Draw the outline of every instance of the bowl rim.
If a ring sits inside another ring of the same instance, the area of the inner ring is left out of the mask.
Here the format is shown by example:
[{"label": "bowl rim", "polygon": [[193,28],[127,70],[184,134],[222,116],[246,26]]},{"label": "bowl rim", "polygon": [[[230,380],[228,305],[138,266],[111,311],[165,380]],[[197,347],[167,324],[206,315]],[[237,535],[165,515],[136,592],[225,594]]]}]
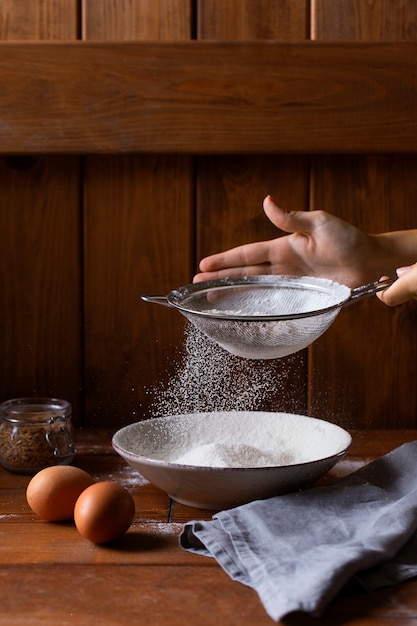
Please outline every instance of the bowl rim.
[{"label": "bowl rim", "polygon": [[[113,434],[111,443],[115,451],[123,458],[128,458],[133,461],[149,466],[164,468],[172,468],[176,470],[207,472],[246,472],[250,471],[255,472],[276,471],[280,470],[285,472],[289,468],[306,467],[335,459],[341,458],[346,455],[352,443],[352,436],[346,429],[332,422],[315,417],[306,415],[272,411],[208,411],[206,412],[197,412],[154,417],[149,418],[128,424],[118,430]],[[346,438],[346,443],[342,449],[329,455],[308,461],[281,465],[254,466],[234,467],[199,465],[180,463],[153,458],[127,450],[117,443],[117,438],[125,431],[144,424],[149,424],[150,422],[161,421],[165,422],[171,418],[175,418],[191,416],[205,416],[212,414],[226,414],[229,413],[259,414],[268,415],[281,415],[290,416],[293,418],[304,418],[313,420],[327,425],[340,431]]]}]

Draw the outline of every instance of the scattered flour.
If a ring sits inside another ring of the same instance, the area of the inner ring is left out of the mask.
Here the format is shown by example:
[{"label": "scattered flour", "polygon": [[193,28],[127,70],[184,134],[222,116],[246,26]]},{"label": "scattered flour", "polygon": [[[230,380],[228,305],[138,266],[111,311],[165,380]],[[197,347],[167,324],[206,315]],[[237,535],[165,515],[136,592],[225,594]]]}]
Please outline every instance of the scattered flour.
[{"label": "scattered flour", "polygon": [[[145,445],[142,432],[138,433],[137,449],[145,456],[174,463],[207,467],[262,467],[286,465],[308,462],[317,458],[318,441],[311,431],[306,437],[306,422],[297,420],[295,415],[287,422],[284,431],[282,419],[271,426],[260,419],[255,429],[252,418],[249,438],[245,425],[244,412],[283,411],[296,414],[300,397],[296,383],[297,377],[289,377],[289,373],[295,374],[291,356],[284,361],[254,361],[233,356],[209,339],[190,323],[185,328],[185,355],[167,386],[161,386],[148,392],[154,399],[149,408],[151,418],[177,416],[170,422],[169,433],[165,432],[165,423],[159,433],[157,423],[151,437]],[[319,456],[326,453],[322,439],[323,433],[314,431],[320,437]],[[278,406],[280,389],[285,391],[283,409]],[[224,413],[223,418],[212,422],[213,413]],[[329,454],[334,454],[334,441],[329,444]],[[193,421],[194,415],[208,414]]]},{"label": "scattered flour", "polygon": [[[293,356],[281,361],[253,361],[240,358],[228,353],[190,324],[185,327],[185,354],[176,371],[166,387],[162,386],[146,391],[153,398],[149,408],[151,417],[206,411],[261,410],[269,409],[270,400],[278,398],[280,389],[286,387],[285,411],[294,396],[294,410],[297,411],[300,400],[298,389],[290,390],[289,372],[295,372],[291,369]],[[280,409],[275,405],[274,409]]]},{"label": "scattered flour", "polygon": [[[114,473],[110,474],[106,474],[106,479],[111,480],[117,482],[127,489],[136,487],[147,484],[149,482],[134,469],[130,465],[125,465],[117,469]],[[100,480],[100,476],[98,476],[96,480]]]}]

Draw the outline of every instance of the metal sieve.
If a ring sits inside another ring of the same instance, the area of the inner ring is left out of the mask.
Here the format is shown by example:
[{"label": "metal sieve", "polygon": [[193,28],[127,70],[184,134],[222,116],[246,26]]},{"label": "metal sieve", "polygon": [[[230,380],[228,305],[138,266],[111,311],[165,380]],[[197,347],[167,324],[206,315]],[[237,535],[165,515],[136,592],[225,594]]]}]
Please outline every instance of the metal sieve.
[{"label": "metal sieve", "polygon": [[374,294],[392,284],[393,279],[378,281],[354,289],[324,278],[269,275],[260,275],[235,278],[226,278],[187,285],[174,290],[167,295],[142,296],[142,300],[176,308],[199,330],[231,354],[250,359],[272,359],[287,356],[307,347],[325,332],[337,316],[343,306]]}]

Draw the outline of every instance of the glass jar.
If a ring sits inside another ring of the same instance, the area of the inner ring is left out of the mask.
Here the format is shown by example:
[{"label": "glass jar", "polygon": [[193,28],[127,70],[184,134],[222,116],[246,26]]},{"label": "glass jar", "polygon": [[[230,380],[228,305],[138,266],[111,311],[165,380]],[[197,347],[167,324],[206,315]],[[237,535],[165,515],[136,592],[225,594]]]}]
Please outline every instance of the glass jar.
[{"label": "glass jar", "polygon": [[0,463],[7,469],[14,472],[32,474],[50,465],[65,465],[71,462],[76,452],[74,448],[71,405],[68,401],[54,398],[18,398],[8,400],[0,404]]}]

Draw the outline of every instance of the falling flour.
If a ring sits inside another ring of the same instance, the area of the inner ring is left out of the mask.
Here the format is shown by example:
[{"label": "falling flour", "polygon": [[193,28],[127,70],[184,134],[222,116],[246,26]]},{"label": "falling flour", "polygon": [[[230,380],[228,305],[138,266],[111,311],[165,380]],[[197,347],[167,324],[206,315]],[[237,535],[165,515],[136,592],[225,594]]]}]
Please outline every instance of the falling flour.
[{"label": "falling flour", "polygon": [[[290,402],[290,396],[294,395],[294,408],[297,413],[297,404],[300,400],[298,387],[291,395],[288,371],[294,373],[291,356],[285,361],[253,361],[233,356],[208,338],[192,325],[185,327],[185,354],[174,375],[167,384],[151,391],[155,399],[150,405],[151,417],[159,417],[201,413],[228,412],[223,430],[218,423],[212,432],[206,432],[197,440],[190,435],[187,427],[175,433],[171,440],[172,446],[164,460],[181,464],[214,467],[252,467],[285,465],[300,461],[300,450],[295,453],[286,446],[276,446],[278,433],[274,434],[274,450],[270,449],[272,433],[264,432],[261,422],[256,430],[258,441],[238,437],[242,412],[271,410],[269,404],[274,401],[273,411],[279,410],[276,399],[281,395],[285,397],[286,409]],[[286,394],[280,394],[280,389],[286,388]],[[192,435],[197,437],[193,424]]]},{"label": "falling flour", "polygon": [[300,400],[298,389],[291,390],[290,370],[294,374],[292,357],[279,361],[254,361],[240,358],[230,354],[208,338],[192,325],[187,325],[185,329],[185,352],[183,360],[179,363],[174,375],[168,382],[167,386],[161,386],[147,391],[153,398],[150,403],[150,414],[155,417],[159,416],[188,413],[199,411],[264,410],[269,407],[271,400],[275,402],[274,410],[281,409],[277,405],[281,389],[286,388],[285,399],[286,410],[293,399],[295,413],[298,409]]}]

